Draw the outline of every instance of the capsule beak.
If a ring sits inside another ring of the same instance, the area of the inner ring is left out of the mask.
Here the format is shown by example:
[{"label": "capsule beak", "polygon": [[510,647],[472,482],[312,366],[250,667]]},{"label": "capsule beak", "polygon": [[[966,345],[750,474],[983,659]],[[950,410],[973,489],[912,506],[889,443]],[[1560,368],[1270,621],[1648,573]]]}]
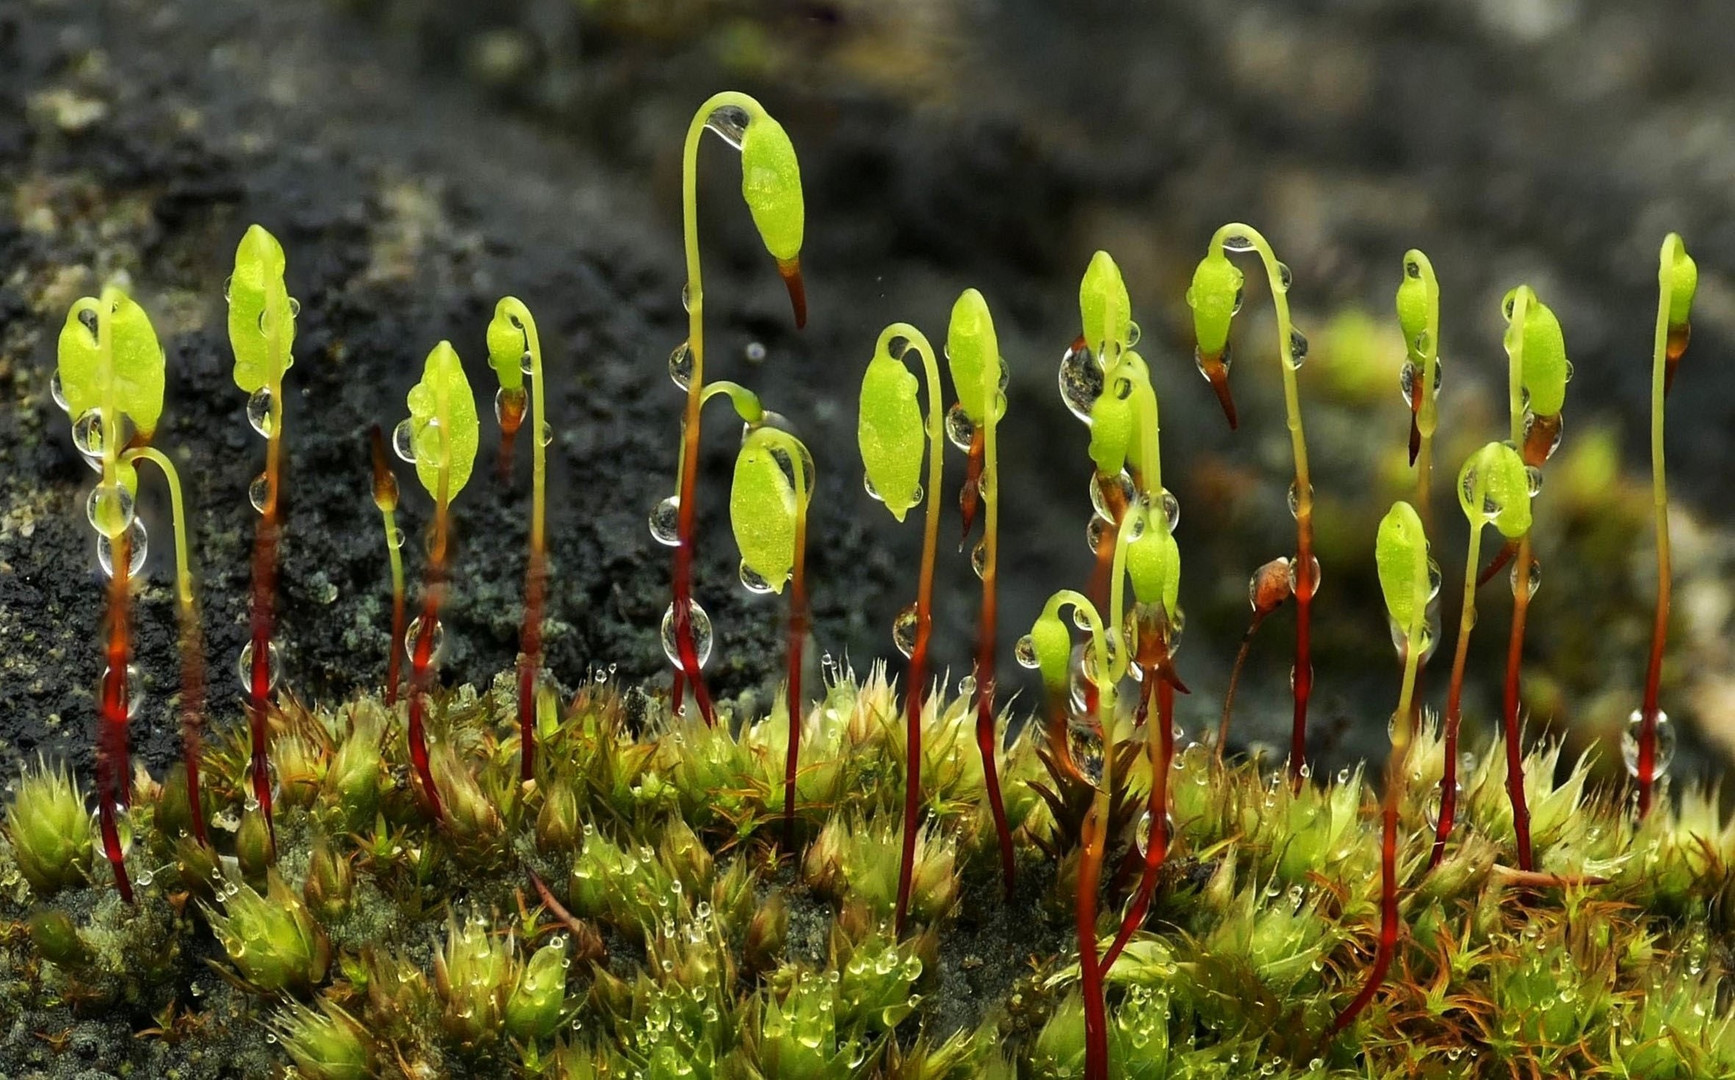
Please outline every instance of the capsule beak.
[{"label": "capsule beak", "polygon": [[985,425],[979,425],[973,437],[967,460],[964,483],[960,493],[960,505],[962,524],[959,548],[961,551],[967,543],[973,528],[981,503],[980,481],[985,461]]},{"label": "capsule beak", "polygon": [[1668,328],[1665,351],[1664,396],[1669,395],[1680,360],[1688,345],[1690,338],[1690,324],[1683,323],[1677,326],[1673,325]]},{"label": "capsule beak", "polygon": [[1478,576],[1476,586],[1480,587],[1489,581],[1504,567],[1509,563],[1516,553],[1519,541],[1513,540],[1507,540],[1485,569]]},{"label": "capsule beak", "polygon": [[807,306],[804,283],[798,256],[786,260],[778,259],[778,270],[785,284],[790,298],[795,325],[797,329],[804,329],[807,319]]},{"label": "capsule beak", "polygon": [[1421,436],[1419,428],[1419,416],[1421,397],[1419,393],[1412,393],[1411,413],[1408,444],[1409,456],[1409,463],[1413,468],[1418,458],[1421,441]]},{"label": "capsule beak", "polygon": [[1238,429],[1238,420],[1237,413],[1228,382],[1228,368],[1217,355],[1205,359],[1201,365],[1206,377],[1217,397],[1231,431]]}]

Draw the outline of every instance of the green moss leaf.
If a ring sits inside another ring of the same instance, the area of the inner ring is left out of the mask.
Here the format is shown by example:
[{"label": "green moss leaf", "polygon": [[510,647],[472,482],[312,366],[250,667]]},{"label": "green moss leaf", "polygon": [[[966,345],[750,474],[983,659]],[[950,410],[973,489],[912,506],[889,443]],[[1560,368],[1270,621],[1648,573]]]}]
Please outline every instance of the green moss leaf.
[{"label": "green moss leaf", "polygon": [[[102,299],[84,297],[71,307],[58,341],[58,372],[70,415],[75,418],[89,410],[101,408],[110,390],[120,411],[130,417],[140,432],[147,436],[154,430],[162,410],[166,358],[144,310],[121,290],[112,287],[103,290]],[[102,356],[97,328],[86,322],[99,323],[107,311],[110,351],[108,357]]]},{"label": "green moss leaf", "polygon": [[1197,347],[1206,355],[1219,355],[1226,344],[1232,317],[1237,309],[1244,281],[1243,273],[1219,250],[1213,249],[1197,266],[1185,298],[1193,312]]},{"label": "green moss leaf", "polygon": [[926,442],[917,396],[918,382],[914,374],[882,347],[870,362],[862,382],[857,440],[869,483],[894,517],[901,522],[909,509],[918,501],[920,474]]},{"label": "green moss leaf", "polygon": [[418,479],[434,498],[439,498],[442,464],[448,468],[446,499],[454,499],[470,478],[479,443],[479,421],[475,401],[457,353],[447,341],[440,342],[427,356],[421,381],[411,388],[407,398]]},{"label": "green moss leaf", "polygon": [[946,352],[950,373],[959,402],[972,420],[980,425],[990,419],[989,402],[999,398],[1000,374],[1002,367],[995,329],[986,301],[978,290],[970,287],[959,296],[953,307],[949,324]]},{"label": "green moss leaf", "polygon": [[1392,620],[1410,636],[1419,633],[1424,623],[1426,610],[1432,588],[1428,557],[1428,542],[1420,516],[1410,503],[1401,500],[1394,503],[1378,527],[1375,555],[1381,589]]},{"label": "green moss leaf", "polygon": [[746,127],[741,140],[742,192],[768,252],[782,263],[792,260],[799,255],[804,229],[804,203],[799,166],[792,143],[782,126],[768,114],[759,111],[753,115]]},{"label": "green moss leaf", "polygon": [[1093,256],[1081,281],[1079,297],[1082,328],[1087,346],[1099,355],[1114,348],[1123,349],[1128,346],[1131,326],[1130,300],[1120,269],[1108,252],[1099,250]]},{"label": "green moss leaf", "polygon": [[1460,473],[1458,486],[1460,505],[1474,530],[1490,522],[1507,538],[1516,538],[1529,531],[1531,523],[1530,491],[1528,476],[1523,462],[1517,451],[1505,443],[1491,442],[1467,459]]},{"label": "green moss leaf", "polygon": [[[795,557],[797,517],[805,513],[812,492],[805,449],[790,435],[773,429],[758,426],[748,434],[737,456],[730,498],[730,523],[744,564],[779,593],[791,575]],[[804,497],[799,499],[791,479],[796,459],[803,461]]]},{"label": "green moss leaf", "polygon": [[250,226],[238,245],[233,271],[228,286],[228,329],[235,360],[233,376],[238,387],[247,393],[278,384],[292,363],[291,348],[294,335],[294,313],[284,280],[286,258],[282,247],[273,235],[257,224]]}]

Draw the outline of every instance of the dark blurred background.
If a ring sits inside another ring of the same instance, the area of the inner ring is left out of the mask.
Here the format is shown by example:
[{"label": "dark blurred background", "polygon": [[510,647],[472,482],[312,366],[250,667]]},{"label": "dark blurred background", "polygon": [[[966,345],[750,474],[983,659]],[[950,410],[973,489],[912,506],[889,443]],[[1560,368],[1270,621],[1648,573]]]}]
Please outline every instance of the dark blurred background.
[{"label": "dark blurred background", "polygon": [[[1679,229],[1702,269],[1693,340],[1669,407],[1677,594],[1663,705],[1683,730],[1677,773],[1716,773],[1735,738],[1735,656],[1730,655],[1731,383],[1735,248],[1734,10],[1715,0],[1634,5],[1594,0],[1384,0],[1099,2],[588,0],[81,3],[16,0],[0,5],[0,669],[0,733],[14,751],[85,752],[101,597],[81,506],[88,477],[47,394],[57,327],[72,300],[120,277],[153,315],[170,356],[170,399],[158,440],[185,463],[219,714],[234,717],[232,661],[242,642],[251,515],[244,493],[262,458],[229,375],[220,288],[245,224],[263,222],[288,248],[290,289],[303,303],[288,408],[290,528],[281,585],[287,678],[302,695],[327,702],[380,678],[386,646],[385,554],[367,485],[366,427],[395,424],[429,346],[450,336],[486,401],[483,331],[495,297],[514,291],[540,318],[555,414],[551,667],[568,686],[613,663],[618,677],[665,679],[655,629],[666,599],[667,552],[649,541],[644,517],[671,488],[680,402],[664,362],[682,336],[678,151],[694,107],[723,87],[754,92],[791,132],[804,170],[811,325],[801,334],[737,194],[738,167],[716,139],[700,155],[710,377],[748,382],[808,438],[820,470],[811,567],[818,647],[863,669],[890,650],[891,616],[913,597],[919,525],[898,526],[863,493],[854,442],[856,384],[880,326],[904,318],[939,338],[953,298],[970,284],[987,294],[1013,376],[1003,431],[1002,663],[1048,593],[1088,578],[1085,433],[1057,399],[1055,366],[1078,329],[1076,282],[1093,250],[1107,248],[1124,268],[1162,406],[1166,479],[1181,501],[1188,736],[1214,725],[1254,566],[1292,549],[1289,457],[1267,294],[1254,278],[1235,337],[1243,430],[1231,436],[1193,363],[1185,283],[1215,226],[1239,219],[1260,227],[1295,274],[1290,300],[1312,347],[1301,377],[1323,566],[1313,738],[1331,765],[1382,754],[1398,674],[1372,572],[1373,527],[1392,499],[1410,493],[1393,297],[1405,248],[1426,249],[1441,277],[1445,370],[1436,503],[1449,651],[1466,534],[1449,482],[1468,450],[1505,432],[1501,295],[1526,281],[1560,314],[1574,366],[1564,441],[1536,505],[1543,584],[1534,606],[1526,683],[1531,729],[1562,735],[1619,775],[1619,734],[1641,688],[1655,579],[1648,513],[1647,399],[1658,242]],[[461,556],[443,666],[446,682],[487,681],[515,655],[529,470],[523,445],[511,486],[483,468],[456,504]],[[780,661],[779,603],[740,591],[725,515],[732,424],[707,427],[700,596],[717,624],[716,687],[765,697]],[[137,646],[151,692],[140,738],[157,761],[172,751],[175,663],[166,508],[146,499],[153,540]],[[1262,630],[1238,706],[1235,742],[1285,740],[1291,616]],[[1510,598],[1503,583],[1485,589],[1466,722],[1484,732],[1496,715]],[[968,670],[977,600],[966,554],[943,558],[936,651],[955,679]],[[1036,707],[1035,685],[1009,677],[1020,712]],[[407,529],[426,523],[426,500],[410,495]],[[950,507],[963,462],[948,450]],[[1443,696],[1445,656],[1428,684]]]}]

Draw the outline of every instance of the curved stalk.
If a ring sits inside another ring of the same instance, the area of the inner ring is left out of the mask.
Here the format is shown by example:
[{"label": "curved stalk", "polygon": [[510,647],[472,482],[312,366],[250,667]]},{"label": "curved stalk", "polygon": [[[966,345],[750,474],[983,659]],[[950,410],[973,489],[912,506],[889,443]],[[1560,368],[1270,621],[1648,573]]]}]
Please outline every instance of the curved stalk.
[{"label": "curved stalk", "polygon": [[1652,498],[1656,537],[1658,588],[1642,706],[1637,762],[1638,812],[1642,818],[1652,807],[1657,769],[1656,741],[1658,724],[1661,669],[1665,652],[1672,591],[1672,578],[1664,442],[1664,404],[1678,360],[1687,345],[1688,331],[1685,323],[1678,328],[1670,325],[1670,302],[1674,284],[1675,258],[1683,250],[1679,236],[1670,233],[1663,246],[1659,276],[1659,298],[1653,348],[1651,419]]},{"label": "curved stalk", "polygon": [[1304,778],[1307,716],[1313,678],[1311,659],[1311,604],[1317,584],[1314,572],[1312,512],[1313,499],[1293,352],[1293,339],[1284,272],[1267,240],[1255,229],[1243,223],[1227,223],[1212,236],[1211,246],[1231,250],[1225,242],[1232,236],[1244,237],[1258,254],[1265,269],[1275,312],[1287,423],[1291,439],[1295,478],[1297,541],[1294,593],[1297,611],[1293,690],[1292,743],[1289,768],[1293,783],[1298,789]]},{"label": "curved stalk", "polygon": [[[1444,739],[1444,757],[1440,793],[1440,805],[1435,841],[1430,855],[1429,870],[1437,867],[1444,857],[1446,841],[1450,834],[1455,820],[1457,789],[1458,739],[1461,720],[1461,698],[1470,636],[1475,620],[1475,586],[1484,523],[1478,521],[1472,525],[1467,551],[1461,614],[1443,723]],[[1486,479],[1478,474],[1471,499],[1472,505],[1482,506],[1486,492]]]},{"label": "curved stalk", "polygon": [[401,662],[405,647],[406,597],[405,578],[401,553],[402,535],[395,521],[400,489],[389,464],[380,427],[376,424],[371,428],[370,437],[373,474],[373,497],[382,517],[382,526],[387,548],[392,586],[392,624],[385,691],[385,704],[389,707],[395,705],[399,691]]},{"label": "curved stalk", "polygon": [[982,593],[975,674],[977,701],[976,738],[983,765],[985,785],[999,846],[1005,895],[1010,899],[1015,888],[1015,865],[1012,838],[1001,792],[997,766],[998,736],[995,709],[995,660],[997,612],[998,521],[997,407],[992,400],[982,424],[983,468],[978,478],[981,499],[985,503],[984,554],[981,571]]},{"label": "curved stalk", "polygon": [[190,570],[182,488],[177,471],[167,455],[148,445],[129,450],[121,459],[129,464],[141,459],[151,461],[163,474],[170,496],[176,556],[176,588],[182,684],[180,705],[183,760],[185,764],[193,836],[200,845],[209,845],[200,787],[201,741],[206,681],[202,631]]},{"label": "curved stalk", "polygon": [[901,936],[905,926],[919,828],[921,765],[921,722],[931,628],[932,586],[939,531],[944,439],[940,379],[935,354],[926,336],[908,323],[892,323],[881,332],[878,348],[886,348],[892,338],[903,337],[922,359],[928,397],[927,421],[928,463],[923,549],[919,574],[916,607],[916,629],[906,683],[906,786],[899,882],[895,912],[895,931]]}]

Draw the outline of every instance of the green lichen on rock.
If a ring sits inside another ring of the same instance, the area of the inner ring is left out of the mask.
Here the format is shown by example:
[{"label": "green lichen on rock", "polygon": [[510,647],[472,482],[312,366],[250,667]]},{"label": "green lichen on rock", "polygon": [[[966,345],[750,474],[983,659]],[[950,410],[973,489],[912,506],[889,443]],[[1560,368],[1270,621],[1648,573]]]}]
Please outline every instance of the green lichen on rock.
[{"label": "green lichen on rock", "polygon": [[[194,845],[179,826],[185,790],[138,777],[128,824],[139,905],[129,908],[103,883],[84,815],[58,823],[65,843],[22,850],[9,827],[0,858],[0,1076],[84,1076],[57,1049],[86,1044],[111,1074],[183,1077],[743,1077],[1081,1077],[1084,1041],[1071,915],[1079,853],[1036,786],[1057,787],[1028,738],[1013,739],[1001,764],[1024,884],[1002,900],[969,697],[930,701],[925,714],[922,801],[927,811],[906,936],[891,933],[903,776],[901,706],[882,672],[837,677],[805,719],[797,795],[799,856],[780,849],[785,717],[777,710],[710,729],[634,689],[591,682],[543,720],[543,762],[533,783],[518,782],[513,684],[448,692],[431,712],[435,774],[451,820],[436,827],[409,783],[404,711],[365,697],[328,711],[287,700],[271,717],[279,745],[293,741],[296,797],[282,800],[276,861],[252,884],[236,858],[248,818],[245,732],[224,732],[210,748],[206,778],[217,851]],[[1404,937],[1389,985],[1344,1037],[1325,1034],[1366,967],[1378,925],[1378,821],[1359,771],[1294,789],[1259,762],[1220,765],[1202,744],[1178,750],[1171,779],[1175,837],[1150,919],[1109,974],[1110,1048],[1116,1077],[1597,1075],[1689,1078],[1735,1070],[1735,1027],[1720,992],[1732,961],[1729,868],[1735,837],[1709,796],[1690,791],[1639,824],[1619,797],[1589,788],[1586,766],[1539,749],[1526,766],[1540,879],[1506,869],[1512,827],[1500,746],[1464,770],[1463,831],[1440,869],[1424,874],[1442,749],[1424,724],[1401,797]],[[1144,753],[1121,744],[1114,819],[1131,824],[1150,780]],[[17,805],[64,781],[43,768],[14,788],[8,813],[25,822]],[[1127,883],[1108,881],[1099,933],[1113,935]],[[1126,826],[1106,865],[1128,858]]]}]

